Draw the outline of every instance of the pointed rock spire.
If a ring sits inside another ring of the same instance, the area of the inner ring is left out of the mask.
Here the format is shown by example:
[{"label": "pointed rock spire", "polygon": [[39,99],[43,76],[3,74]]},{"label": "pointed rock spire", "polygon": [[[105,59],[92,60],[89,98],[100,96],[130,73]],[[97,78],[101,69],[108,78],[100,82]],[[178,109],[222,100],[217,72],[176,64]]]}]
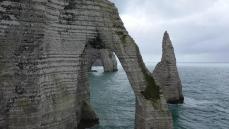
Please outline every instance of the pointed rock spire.
[{"label": "pointed rock spire", "polygon": [[159,85],[161,88],[168,103],[176,104],[179,103],[183,103],[184,99],[182,92],[182,86],[181,82],[177,68],[176,63],[176,59],[173,46],[168,33],[169,32],[165,31],[162,43],[162,55],[161,62],[158,63],[153,72],[153,75],[156,81]]},{"label": "pointed rock spire", "polygon": [[172,43],[170,39],[170,37],[167,31],[166,30],[163,37],[162,46],[162,57],[161,61],[166,62],[164,61],[169,62],[174,62],[176,65],[176,60],[174,50]]}]

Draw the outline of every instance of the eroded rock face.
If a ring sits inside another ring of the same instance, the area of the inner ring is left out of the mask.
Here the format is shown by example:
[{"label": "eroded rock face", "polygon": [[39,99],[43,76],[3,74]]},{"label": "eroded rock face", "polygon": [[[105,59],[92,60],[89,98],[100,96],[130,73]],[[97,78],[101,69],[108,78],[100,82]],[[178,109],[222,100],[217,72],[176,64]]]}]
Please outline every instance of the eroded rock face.
[{"label": "eroded rock face", "polygon": [[160,86],[163,91],[165,97],[168,103],[175,104],[179,103],[183,103],[184,99],[182,92],[182,86],[181,82],[177,68],[176,64],[176,60],[173,46],[168,33],[167,34],[167,30],[164,34],[162,45],[163,48],[162,53],[162,57],[161,62],[158,63],[155,68],[153,72],[153,75],[155,79]]},{"label": "eroded rock face", "polygon": [[136,129],[168,129],[172,128],[172,120],[165,101],[157,85],[155,85],[153,77],[145,66],[137,46],[124,27],[117,10],[112,2],[105,0],[5,0],[0,2],[0,88],[0,101],[1,105],[0,118],[0,129],[73,129],[78,128],[82,120],[85,122],[93,120],[98,121],[90,105],[90,95],[87,72],[88,68],[87,58],[88,45],[95,49],[108,49],[114,51],[126,72],[136,97]]},{"label": "eroded rock face", "polygon": [[104,72],[114,72],[118,70],[117,66],[117,62],[116,58],[114,54],[111,50],[107,49],[100,49],[90,48],[88,51],[88,71],[91,71],[93,65],[94,66],[103,66],[104,70]]}]

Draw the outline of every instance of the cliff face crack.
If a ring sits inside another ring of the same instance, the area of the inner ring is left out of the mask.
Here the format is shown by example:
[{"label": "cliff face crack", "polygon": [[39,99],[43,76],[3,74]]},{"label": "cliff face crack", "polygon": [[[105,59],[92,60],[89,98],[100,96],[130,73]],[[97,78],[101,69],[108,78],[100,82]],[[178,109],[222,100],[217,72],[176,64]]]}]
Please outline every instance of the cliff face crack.
[{"label": "cliff face crack", "polygon": [[[0,93],[5,95],[1,99],[1,109],[8,109],[0,113],[0,128],[7,129],[41,129],[73,129],[78,128],[81,122],[87,120],[96,120],[97,118],[90,104],[90,95],[88,81],[88,68],[92,63],[89,62],[90,56],[96,56],[98,52],[104,60],[103,64],[110,62],[105,59],[113,60],[112,54],[118,57],[127,75],[136,97],[136,129],[172,129],[172,119],[163,96],[160,92],[158,87],[154,82],[153,77],[145,66],[135,41],[130,37],[123,24],[116,8],[113,3],[107,0],[52,0],[48,1],[26,0],[6,0],[0,3],[1,18],[0,51]],[[22,87],[26,91],[21,94],[15,93],[16,87]],[[144,91],[145,96],[140,92]],[[92,54],[89,53],[94,51],[96,52]]]}]

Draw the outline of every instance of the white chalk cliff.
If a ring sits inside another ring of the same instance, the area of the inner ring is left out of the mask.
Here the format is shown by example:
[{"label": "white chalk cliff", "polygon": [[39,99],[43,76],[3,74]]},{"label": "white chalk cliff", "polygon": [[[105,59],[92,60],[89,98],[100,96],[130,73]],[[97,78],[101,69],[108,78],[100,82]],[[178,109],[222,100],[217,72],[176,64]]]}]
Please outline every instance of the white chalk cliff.
[{"label": "white chalk cliff", "polygon": [[83,128],[90,123],[97,122],[98,118],[90,105],[90,95],[88,79],[88,52],[89,46],[95,49],[108,49],[115,53],[119,59],[127,75],[136,97],[136,112],[135,129],[172,129],[172,118],[168,110],[166,102],[158,87],[155,83],[153,77],[143,62],[138,47],[135,42],[130,36],[123,25],[117,9],[114,4],[107,0],[1,0],[0,3],[0,129],[70,129]]}]

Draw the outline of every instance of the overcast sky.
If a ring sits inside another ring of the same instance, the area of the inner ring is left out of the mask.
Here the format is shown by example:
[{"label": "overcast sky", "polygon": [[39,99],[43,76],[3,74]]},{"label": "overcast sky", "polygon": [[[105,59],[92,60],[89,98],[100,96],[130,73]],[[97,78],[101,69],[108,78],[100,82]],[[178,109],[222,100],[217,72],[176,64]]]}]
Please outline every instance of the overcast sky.
[{"label": "overcast sky", "polygon": [[152,61],[156,62],[160,60],[161,56],[161,42],[164,31],[167,30],[169,33],[174,46],[177,59],[178,62],[229,62],[229,0],[110,0],[115,3],[119,10],[122,19],[129,33],[133,37],[140,48],[143,57],[145,61]]}]

